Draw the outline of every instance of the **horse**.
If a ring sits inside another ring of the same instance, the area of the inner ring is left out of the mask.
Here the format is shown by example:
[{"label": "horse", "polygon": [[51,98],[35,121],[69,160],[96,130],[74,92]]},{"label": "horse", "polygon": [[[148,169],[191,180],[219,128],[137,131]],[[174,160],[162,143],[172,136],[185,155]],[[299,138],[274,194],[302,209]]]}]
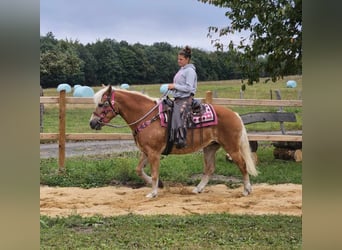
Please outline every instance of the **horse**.
[{"label": "horse", "polygon": [[[148,184],[152,186],[152,191],[145,196],[151,198],[158,196],[159,173],[160,160],[167,143],[167,128],[161,126],[160,119],[160,112],[158,108],[162,98],[152,98],[139,92],[113,88],[109,85],[101,89],[95,93],[93,98],[95,106],[95,110],[92,114],[89,122],[92,129],[98,130],[109,123],[113,118],[119,115],[125,120],[126,124],[132,131],[136,145],[140,151],[140,159],[136,169],[136,174]],[[255,176],[258,174],[253,159],[247,135],[246,129],[239,114],[226,107],[215,105],[211,105],[217,114],[217,125],[198,128],[188,129],[187,146],[183,148],[179,148],[173,147],[169,154],[186,154],[203,150],[204,162],[203,174],[199,183],[192,191],[194,193],[200,193],[203,191],[215,169],[215,158],[217,150],[221,147],[229,154],[233,162],[237,165],[241,172],[243,177],[243,195],[246,196],[252,192],[249,175]],[[151,176],[145,173],[144,168],[150,163]]]}]

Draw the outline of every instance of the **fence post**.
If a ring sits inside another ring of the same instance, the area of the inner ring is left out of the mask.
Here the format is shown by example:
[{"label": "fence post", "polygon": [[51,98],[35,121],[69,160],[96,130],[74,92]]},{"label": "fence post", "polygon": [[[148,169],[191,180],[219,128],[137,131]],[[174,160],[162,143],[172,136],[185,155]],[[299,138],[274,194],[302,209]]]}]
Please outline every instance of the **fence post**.
[{"label": "fence post", "polygon": [[[280,122],[280,126],[282,134],[283,134],[287,133],[285,131],[284,122]],[[277,100],[281,100],[282,99],[281,96],[280,90],[275,90]],[[280,106],[279,108],[279,112],[283,112],[283,107]]]},{"label": "fence post", "polygon": [[[44,132],[43,131],[43,122],[44,108],[44,104],[42,103],[40,103],[40,133]],[[44,94],[42,86],[40,84],[40,96],[44,96]]]},{"label": "fence post", "polygon": [[205,103],[207,104],[211,104],[213,100],[212,91],[208,91],[206,92]]},{"label": "fence post", "polygon": [[64,171],[65,169],[65,144],[66,138],[65,140],[66,124],[66,116],[66,93],[65,89],[60,91],[59,100],[59,136],[59,158],[58,163],[59,167],[59,171]]},{"label": "fence post", "polygon": [[244,91],[240,89],[240,99],[244,99]]}]

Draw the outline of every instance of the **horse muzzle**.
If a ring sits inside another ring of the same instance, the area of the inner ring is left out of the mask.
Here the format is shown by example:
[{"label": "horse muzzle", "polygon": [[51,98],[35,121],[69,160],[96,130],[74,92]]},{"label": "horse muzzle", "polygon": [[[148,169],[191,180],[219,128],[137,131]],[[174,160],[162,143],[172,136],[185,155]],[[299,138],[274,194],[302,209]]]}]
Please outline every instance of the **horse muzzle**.
[{"label": "horse muzzle", "polygon": [[102,126],[99,120],[100,119],[95,118],[91,120],[89,125],[90,125],[91,128],[97,130],[101,130]]}]

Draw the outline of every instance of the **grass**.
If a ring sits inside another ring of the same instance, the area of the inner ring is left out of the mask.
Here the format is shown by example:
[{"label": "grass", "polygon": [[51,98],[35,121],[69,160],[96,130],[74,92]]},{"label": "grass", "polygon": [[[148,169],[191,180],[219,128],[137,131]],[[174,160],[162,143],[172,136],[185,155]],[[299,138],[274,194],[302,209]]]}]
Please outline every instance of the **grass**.
[{"label": "grass", "polygon": [[[58,168],[57,159],[41,159],[40,170],[40,183],[44,185],[55,186],[76,186],[86,188],[97,187],[118,184],[134,186],[140,186],[145,184],[136,174],[135,169],[138,162],[138,152],[127,152],[118,154],[95,156],[87,156],[68,158],[66,162],[66,169],[65,173],[59,173]],[[268,144],[259,145],[258,152],[259,163],[257,167],[260,174],[256,177],[251,177],[252,183],[267,183],[271,184],[290,183],[302,184],[301,179],[302,172],[301,163],[290,161],[285,161],[274,158],[272,153],[273,147]],[[203,161],[202,152],[183,155],[170,155],[162,158],[160,169],[160,177],[162,181],[169,183],[180,183],[186,185],[196,185],[200,180],[192,177],[203,172]],[[236,165],[226,161],[224,152],[221,148],[217,153],[215,174],[242,179],[240,171]],[[214,180],[209,183],[222,183],[231,184],[223,181]],[[145,170],[149,174],[149,167]]]},{"label": "grass", "polygon": [[300,217],[286,216],[259,216],[219,214],[179,216],[160,215],[156,216],[142,216],[132,215],[105,218],[98,216],[83,218],[77,215],[64,218],[50,218],[45,216],[41,216],[41,249],[301,249],[302,238],[301,234],[302,226]]}]

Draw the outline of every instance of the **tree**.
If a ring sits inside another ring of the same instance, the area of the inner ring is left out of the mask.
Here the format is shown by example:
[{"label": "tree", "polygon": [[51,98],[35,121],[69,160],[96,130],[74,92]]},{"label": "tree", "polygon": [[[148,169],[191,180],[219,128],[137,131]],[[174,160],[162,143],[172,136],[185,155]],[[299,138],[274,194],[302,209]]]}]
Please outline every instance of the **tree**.
[{"label": "tree", "polygon": [[[92,86],[97,86],[102,83],[116,85],[126,82],[133,84],[160,83],[169,83],[173,81],[174,74],[178,71],[179,67],[177,63],[177,53],[182,49],[179,47],[174,47],[166,42],[157,42],[152,45],[143,45],[138,43],[131,45],[124,41],[118,42],[114,39],[109,39],[99,40],[94,43],[83,45],[77,41],[67,40],[56,40],[51,31],[44,36],[40,36],[40,69],[41,83],[42,87],[55,87],[59,84],[65,82],[73,85],[78,84]],[[241,52],[237,51],[231,51],[225,52],[221,51],[209,52],[194,48],[192,60],[196,67],[199,81],[234,79],[241,79],[241,72],[238,63]]]},{"label": "tree", "polygon": [[[301,73],[302,65],[302,0],[197,0],[201,2],[212,4],[219,7],[227,8],[226,16],[232,21],[229,26],[219,28],[211,26],[208,33],[217,49],[224,49],[224,45],[220,41],[220,37],[236,33],[249,33],[249,35],[241,37],[240,43],[237,45],[231,40],[227,46],[229,50],[241,51],[239,63],[242,72],[248,80],[249,85],[259,81],[260,72],[266,71],[271,77],[273,81],[286,75]],[[218,34],[219,39],[213,39],[215,34]]]},{"label": "tree", "polygon": [[[84,81],[83,66],[83,61],[79,57],[76,47],[79,45],[78,42],[66,41],[61,40],[52,46],[53,43],[50,43],[49,48],[44,51],[40,53],[40,69],[41,83],[42,87],[52,87],[64,82],[71,84],[79,84]],[[44,41],[44,47],[46,47],[46,40],[40,39]],[[51,39],[48,37],[51,41],[55,40]]]},{"label": "tree", "polygon": [[52,32],[48,32],[45,36],[40,36],[40,52],[43,53],[47,52],[47,51],[55,49],[57,47],[58,41],[54,36]]},{"label": "tree", "polygon": [[147,48],[146,53],[148,62],[152,66],[149,71],[149,77],[152,82],[159,83],[169,83],[173,81],[174,74],[178,71],[177,54],[180,49],[173,47],[169,44],[165,42],[161,42],[159,43],[155,43],[151,46]]},{"label": "tree", "polygon": [[78,51],[80,59],[84,62],[84,68],[83,66],[84,72],[84,85],[92,86],[99,85],[100,85],[100,82],[96,73],[98,68],[98,64],[97,61],[94,56],[91,52],[91,45],[87,44],[86,46],[83,45],[79,46]]},{"label": "tree", "polygon": [[119,55],[120,44],[116,40],[112,39],[105,39],[102,41],[97,41],[91,48],[93,55],[97,62],[97,67],[96,74],[98,79],[101,84],[106,84],[116,85],[122,82],[122,76],[123,72],[122,67],[120,60]]}]

